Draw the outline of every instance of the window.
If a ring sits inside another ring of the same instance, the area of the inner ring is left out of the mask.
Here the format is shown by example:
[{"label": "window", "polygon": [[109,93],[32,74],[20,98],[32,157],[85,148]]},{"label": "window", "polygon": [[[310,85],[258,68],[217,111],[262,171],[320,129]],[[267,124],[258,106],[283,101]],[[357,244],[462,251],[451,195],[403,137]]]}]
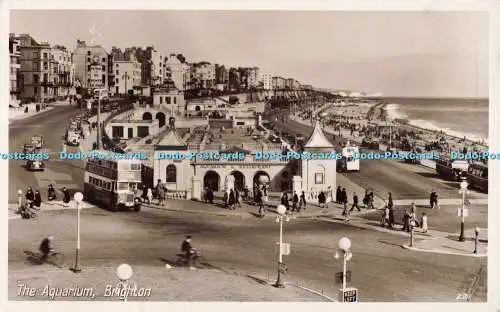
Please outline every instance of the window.
[{"label": "window", "polygon": [[116,78],[116,83],[119,83],[119,78]]},{"label": "window", "polygon": [[[104,63],[106,62],[106,58],[104,56],[102,59],[103,64]],[[103,65],[103,69],[104,71],[104,67]]]},{"label": "window", "polygon": [[106,69],[105,65],[102,65],[102,71],[105,71]]},{"label": "window", "polygon": [[34,74],[33,77],[33,81],[35,84],[39,83],[39,76],[36,74]]},{"label": "window", "polygon": [[45,53],[43,53],[43,57],[44,59],[48,59],[48,55],[45,51]]},{"label": "window", "polygon": [[38,93],[38,87],[34,87],[34,94],[37,95]]},{"label": "window", "polygon": [[176,171],[176,166],[174,165],[168,165],[166,169],[166,182],[169,183],[176,183],[176,175],[177,175]]},{"label": "window", "polygon": [[102,75],[102,79],[101,79],[103,84],[105,84],[106,79],[106,75]]},{"label": "window", "polygon": [[117,69],[119,66],[119,64],[116,64]]},{"label": "window", "polygon": [[160,104],[163,104],[163,98],[161,95],[159,98]]},{"label": "window", "polygon": [[173,97],[173,103],[176,104],[177,104],[177,100],[176,102],[177,97]]},{"label": "window", "polygon": [[141,165],[139,164],[131,164],[131,170],[141,170]]},{"label": "window", "polygon": [[90,63],[91,62],[91,58],[89,58],[91,57],[87,58],[87,62]]},{"label": "window", "polygon": [[39,63],[35,62],[32,63],[32,68],[34,71],[38,71],[40,66]]},{"label": "window", "polygon": [[315,173],[315,184],[324,184],[324,177],[323,173]]},{"label": "window", "polygon": [[[126,171],[130,170],[130,163],[125,161],[119,163],[119,170],[126,170]],[[122,129],[123,131],[123,127],[121,127]]]},{"label": "window", "polygon": [[90,56],[91,55],[91,51],[87,51],[87,55]]},{"label": "window", "polygon": [[91,71],[91,67],[89,64],[87,67],[87,71]]},{"label": "window", "polygon": [[127,187],[129,187],[128,182],[118,182],[118,191],[128,191],[129,188]]},{"label": "window", "polygon": [[171,104],[171,100],[170,96],[166,97],[165,96],[166,102],[166,104]]},{"label": "window", "polygon": [[44,94],[47,94],[48,92],[48,87],[46,86],[44,86]]}]

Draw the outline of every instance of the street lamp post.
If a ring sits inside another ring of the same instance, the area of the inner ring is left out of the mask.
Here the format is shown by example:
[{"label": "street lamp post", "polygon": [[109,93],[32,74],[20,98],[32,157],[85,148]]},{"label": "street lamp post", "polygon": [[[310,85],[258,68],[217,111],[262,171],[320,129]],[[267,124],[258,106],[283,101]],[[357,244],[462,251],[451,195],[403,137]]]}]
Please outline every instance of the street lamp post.
[{"label": "street lamp post", "polygon": [[129,282],[128,282],[133,275],[133,271],[131,266],[125,263],[117,267],[117,268],[116,272],[120,282],[119,285],[125,289],[126,289],[125,294],[122,301],[126,302],[127,300],[129,289]]},{"label": "street lamp post", "polygon": [[76,203],[77,215],[77,241],[75,265],[73,269],[74,274],[75,273],[79,273],[81,272],[80,263],[80,216],[80,211],[81,207],[80,206],[81,202],[83,199],[83,194],[80,192],[78,192],[74,194],[74,198]]},{"label": "street lamp post", "polygon": [[[346,237],[343,237],[339,240],[338,245],[339,248],[343,254],[343,264],[342,285],[342,290],[345,291],[347,287],[347,261],[350,261],[352,258],[352,253],[350,249],[351,245],[351,241]],[[340,257],[338,252],[335,253],[335,258],[337,259]]]},{"label": "street lamp post", "polygon": [[479,234],[480,230],[479,227],[476,227],[475,230],[475,245],[473,253],[476,254],[478,253],[478,246]]},{"label": "street lamp post", "polygon": [[17,192],[18,196],[18,213],[21,213],[22,207],[22,193],[23,193],[21,189],[20,188]]},{"label": "street lamp post", "polygon": [[283,253],[282,249],[283,243],[283,223],[285,220],[288,221],[288,216],[285,215],[286,211],[286,207],[282,204],[278,205],[276,210],[278,214],[276,220],[280,225],[279,245],[278,252],[279,261],[278,262],[278,275],[277,280],[274,286],[278,288],[284,288],[284,283],[282,279],[282,271],[284,271],[283,258]]},{"label": "street lamp post", "polygon": [[102,146],[101,129],[101,90],[98,90],[98,97],[97,116],[97,148],[98,150],[102,150]]},{"label": "street lamp post", "polygon": [[460,188],[461,188],[460,192],[462,195],[462,199],[461,213],[461,221],[460,232],[459,241],[463,242],[464,241],[465,241],[464,231],[465,223],[465,212],[464,214],[465,208],[465,203],[468,184],[464,179],[460,184]]}]

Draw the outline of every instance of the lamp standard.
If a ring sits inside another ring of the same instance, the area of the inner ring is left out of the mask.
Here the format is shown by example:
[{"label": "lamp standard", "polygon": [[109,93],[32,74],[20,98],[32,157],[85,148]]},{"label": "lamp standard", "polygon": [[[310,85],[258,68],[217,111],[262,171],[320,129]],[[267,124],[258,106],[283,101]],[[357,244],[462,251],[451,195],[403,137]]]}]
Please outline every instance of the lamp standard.
[{"label": "lamp standard", "polygon": [[[342,237],[338,242],[338,246],[340,250],[343,254],[343,265],[342,286],[342,290],[345,291],[347,287],[347,261],[350,261],[352,258],[352,253],[350,249],[351,245],[351,241],[346,237]],[[338,252],[335,253],[335,258],[339,260],[340,256]]]},{"label": "lamp standard", "polygon": [[476,254],[478,253],[478,239],[480,230],[479,227],[476,227],[475,230],[475,245],[473,253]]},{"label": "lamp standard", "polygon": [[77,241],[75,265],[73,269],[74,274],[75,273],[79,273],[81,272],[80,263],[80,216],[80,211],[81,207],[80,206],[81,202],[83,199],[83,194],[80,192],[78,192],[74,194],[74,199],[76,203],[77,215]]},{"label": "lamp standard", "polygon": [[98,90],[98,96],[97,115],[97,146],[98,150],[101,150],[102,148],[101,128],[101,90]]},{"label": "lamp standard", "polygon": [[129,282],[128,282],[133,275],[133,271],[131,266],[125,263],[118,266],[116,272],[119,279],[120,280],[119,285],[125,289],[126,289],[125,294],[122,301],[126,302],[127,300],[129,289]]},{"label": "lamp standard", "polygon": [[284,267],[282,259],[283,259],[283,222],[285,221],[289,221],[289,217],[285,215],[286,211],[286,207],[282,204],[278,205],[276,210],[278,214],[276,221],[280,226],[279,245],[278,258],[279,256],[278,267],[278,277],[276,282],[274,286],[278,288],[283,288],[284,284],[282,278],[282,273],[284,273]]},{"label": "lamp standard", "polygon": [[21,189],[20,188],[17,192],[18,196],[18,213],[21,213],[22,207],[22,195],[23,193]]},{"label": "lamp standard", "polygon": [[460,184],[460,192],[458,192],[462,194],[462,204],[460,212],[461,218],[460,235],[458,240],[462,242],[465,241],[464,231],[465,221],[465,203],[468,184],[463,178],[463,180]]}]

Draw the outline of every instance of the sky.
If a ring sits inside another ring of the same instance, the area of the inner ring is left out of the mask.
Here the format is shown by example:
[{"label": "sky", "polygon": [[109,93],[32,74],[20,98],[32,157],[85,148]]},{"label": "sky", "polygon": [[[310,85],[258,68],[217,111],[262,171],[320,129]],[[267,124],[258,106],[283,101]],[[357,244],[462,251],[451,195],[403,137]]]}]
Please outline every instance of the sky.
[{"label": "sky", "polygon": [[302,82],[321,88],[361,91],[371,93],[380,92],[387,96],[424,97],[488,97],[488,71],[489,29],[488,12],[394,12],[373,11],[369,12],[257,11],[159,11],[49,10],[41,11],[19,10],[10,12],[10,33],[29,33],[38,41],[64,45],[74,50],[77,39],[91,41],[93,36],[89,30],[93,24],[102,35],[96,37],[96,43],[109,50],[114,46],[124,49],[131,46],[153,46],[164,54],[183,53],[188,62],[205,61],[233,66],[259,66],[262,72],[268,72],[288,78],[292,77]]}]

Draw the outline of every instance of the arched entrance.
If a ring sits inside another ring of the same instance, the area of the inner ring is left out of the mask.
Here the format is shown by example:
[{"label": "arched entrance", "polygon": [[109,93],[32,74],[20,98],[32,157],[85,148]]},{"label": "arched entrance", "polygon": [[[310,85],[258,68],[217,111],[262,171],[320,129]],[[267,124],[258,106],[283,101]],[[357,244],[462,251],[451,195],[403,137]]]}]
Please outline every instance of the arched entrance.
[{"label": "arched entrance", "polygon": [[269,174],[268,174],[264,171],[257,171],[254,176],[253,181],[253,186],[255,187],[256,185],[259,186],[264,184],[269,185],[271,181]]},{"label": "arched entrance", "polygon": [[162,112],[158,112],[156,115],[156,119],[159,120],[159,127],[163,127],[165,125],[166,117],[164,113]]},{"label": "arched entrance", "polygon": [[220,177],[218,173],[212,170],[206,172],[204,177],[203,182],[204,188],[207,187],[208,187],[213,191],[219,191],[220,179]]},{"label": "arched entrance", "polygon": [[198,105],[195,106],[195,111],[201,111],[201,107]]},{"label": "arched entrance", "polygon": [[235,189],[239,190],[243,190],[245,187],[245,177],[243,173],[239,171],[236,170],[231,172],[231,175],[233,175],[235,179],[234,184]]},{"label": "arched entrance", "polygon": [[152,120],[152,114],[148,112],[145,112],[143,115],[142,120]]}]

